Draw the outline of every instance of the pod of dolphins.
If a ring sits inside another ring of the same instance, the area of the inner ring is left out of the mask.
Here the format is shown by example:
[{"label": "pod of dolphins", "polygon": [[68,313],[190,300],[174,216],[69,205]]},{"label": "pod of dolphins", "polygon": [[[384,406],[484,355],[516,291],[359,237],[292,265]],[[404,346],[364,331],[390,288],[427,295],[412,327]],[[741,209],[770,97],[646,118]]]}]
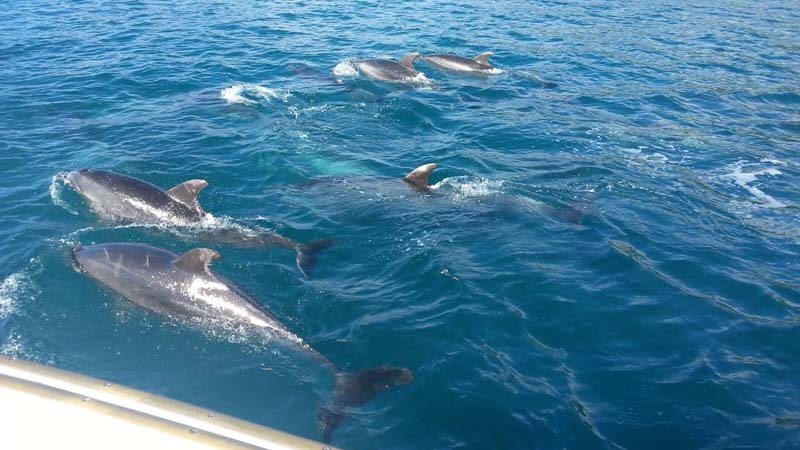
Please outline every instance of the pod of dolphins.
[{"label": "pod of dolphins", "polygon": [[[345,372],[291,331],[261,303],[255,300],[232,282],[212,271],[211,263],[222,256],[217,251],[207,248],[196,248],[181,255],[159,248],[135,243],[105,243],[73,247],[71,253],[76,268],[101,284],[142,308],[190,323],[226,322],[259,336],[268,336],[278,343],[304,354],[331,371],[335,379],[334,389],[329,399],[318,410],[318,425],[324,440],[329,442],[333,432],[352,410],[368,402],[383,390],[410,383],[414,378],[413,372],[407,368],[383,366],[352,372]],[[168,190],[164,190],[143,180],[105,170],[81,169],[67,174],[64,179],[88,204],[99,217],[112,221],[137,224],[168,224],[172,226],[193,227],[202,221],[207,215],[198,201],[198,195],[209,184],[204,180],[189,180]],[[256,235],[239,228],[211,228],[206,239],[218,243],[248,247],[276,246],[296,250],[298,268],[308,277],[315,264],[317,254],[332,244],[330,239],[301,244],[272,232]],[[439,165],[430,163],[413,170],[400,181],[416,192],[429,191],[429,177]]]},{"label": "pod of dolphins", "polygon": [[[355,409],[366,403],[384,390],[413,382],[413,372],[407,368],[383,366],[352,372],[345,372],[295,334],[264,306],[230,281],[211,270],[211,263],[222,256],[217,251],[207,248],[196,248],[181,255],[159,248],[135,243],[105,243],[85,246],[77,245],[72,250],[73,262],[76,268],[109,289],[145,309],[187,322],[224,321],[257,333],[264,333],[276,341],[306,355],[331,371],[335,379],[335,387],[330,397],[318,410],[318,424],[324,441],[328,442],[337,426]],[[307,243],[299,243],[269,230],[257,232],[239,227],[202,227],[203,221],[209,217],[198,201],[198,196],[209,183],[196,179],[187,181],[167,190],[136,178],[104,170],[83,169],[67,173],[64,179],[88,204],[95,213],[103,219],[132,224],[165,224],[175,227],[200,228],[204,232],[194,235],[205,241],[242,247],[276,247],[295,250],[298,269],[306,276],[311,275],[319,253],[333,244],[331,240],[320,240]],[[487,61],[493,54],[487,51],[473,59],[447,54],[422,55],[413,52],[399,61],[369,59],[356,62],[356,68],[368,78],[389,82],[406,82],[420,75],[413,65],[419,58],[441,69],[464,73],[490,74],[496,69]],[[438,165],[430,162],[419,167],[401,179],[414,192],[430,191],[429,178]]]}]

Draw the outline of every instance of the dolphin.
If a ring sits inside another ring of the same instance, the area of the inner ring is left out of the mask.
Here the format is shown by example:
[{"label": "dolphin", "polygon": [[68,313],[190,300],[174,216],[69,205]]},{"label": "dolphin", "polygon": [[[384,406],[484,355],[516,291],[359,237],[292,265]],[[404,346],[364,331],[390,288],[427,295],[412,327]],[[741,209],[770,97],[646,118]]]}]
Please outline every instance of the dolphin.
[{"label": "dolphin", "polygon": [[435,54],[422,57],[423,60],[441,69],[459,72],[488,74],[497,69],[487,61],[494,54],[491,52],[485,52],[472,59],[450,54]]},{"label": "dolphin", "polygon": [[389,82],[405,82],[414,81],[415,78],[422,74],[414,68],[413,62],[422,55],[418,53],[410,53],[404,57],[398,62],[382,59],[372,59],[357,61],[355,65],[359,72],[372,79]]},{"label": "dolphin", "polygon": [[382,195],[395,196],[405,196],[410,193],[423,194],[435,194],[429,181],[432,174],[440,165],[436,163],[427,163],[416,168],[401,178],[380,176],[340,175],[314,177],[297,185],[304,188],[324,186],[328,187],[340,185],[360,191],[378,192]]},{"label": "dolphin", "polygon": [[[205,180],[193,179],[180,184],[167,191],[139,179],[108,171],[89,169],[82,169],[66,174],[66,180],[90,205],[102,217],[134,223],[159,224],[164,223],[181,226],[191,226],[202,225],[204,219],[210,216],[202,208],[198,200],[198,195],[208,184]],[[302,244],[268,230],[248,230],[243,227],[228,226],[223,228],[205,229],[201,227],[197,233],[200,238],[211,242],[249,248],[256,247],[276,247],[292,249],[297,252],[296,261],[298,268],[308,277],[316,264],[317,254],[332,244],[332,240],[321,240]]]},{"label": "dolphin", "polygon": [[253,332],[268,334],[277,342],[306,355],[331,371],[335,378],[335,386],[329,401],[320,407],[318,413],[318,425],[325,441],[330,441],[333,431],[355,409],[365,404],[386,389],[411,383],[414,378],[413,372],[406,368],[384,366],[352,372],[345,372],[291,331],[271,312],[230,281],[212,272],[209,265],[222,256],[212,249],[196,248],[181,255],[159,248],[140,244],[122,243],[107,243],[87,246],[77,246],[72,249],[72,257],[77,268],[101,284],[142,308],[187,322],[225,321]]},{"label": "dolphin", "polygon": [[[406,199],[415,194],[436,200],[453,199],[453,190],[448,187],[447,178],[431,186],[430,177],[440,166],[436,163],[427,163],[416,168],[400,179],[394,177],[347,175],[328,176],[312,178],[299,186],[310,188],[321,187],[325,189],[326,199],[337,198],[330,195],[332,189],[344,189],[354,195],[366,195],[371,198],[392,199]],[[596,194],[584,198],[576,204],[553,206],[532,198],[510,194],[496,196],[495,208],[502,213],[522,214],[526,211],[533,211],[545,217],[565,222],[574,225],[582,225],[586,216],[591,214],[592,204]],[[343,197],[348,206],[352,206],[352,196],[348,194]],[[431,207],[432,203],[426,203],[426,207]]]}]

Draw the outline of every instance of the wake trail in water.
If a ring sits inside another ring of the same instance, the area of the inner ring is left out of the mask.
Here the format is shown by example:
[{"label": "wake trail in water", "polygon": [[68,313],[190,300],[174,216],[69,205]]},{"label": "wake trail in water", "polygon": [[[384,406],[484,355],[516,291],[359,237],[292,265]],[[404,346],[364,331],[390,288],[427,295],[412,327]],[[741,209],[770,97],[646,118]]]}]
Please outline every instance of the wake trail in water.
[{"label": "wake trail in water", "polygon": [[752,195],[762,203],[764,207],[776,209],[786,207],[787,205],[764,192],[759,187],[751,185],[765,175],[773,177],[782,175],[781,171],[774,167],[757,170],[752,170],[753,164],[747,164],[742,160],[731,167],[732,172],[724,177],[734,180],[735,184],[745,189]]}]

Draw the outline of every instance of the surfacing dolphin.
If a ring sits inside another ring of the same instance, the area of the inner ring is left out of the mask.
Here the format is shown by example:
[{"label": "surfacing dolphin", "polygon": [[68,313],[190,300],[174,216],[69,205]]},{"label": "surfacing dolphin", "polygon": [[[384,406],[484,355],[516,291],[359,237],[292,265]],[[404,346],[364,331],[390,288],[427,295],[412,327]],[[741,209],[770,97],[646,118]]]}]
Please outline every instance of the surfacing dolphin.
[{"label": "surfacing dolphin", "polygon": [[414,378],[413,372],[405,368],[383,366],[354,372],[344,372],[326,357],[314,349],[280,322],[276,316],[233,283],[211,271],[210,264],[221,256],[218,252],[205,248],[197,248],[180,255],[158,248],[140,244],[120,243],[108,243],[82,247],[78,245],[72,249],[72,255],[78,269],[130,301],[146,309],[184,321],[192,322],[225,321],[256,333],[266,333],[276,341],[308,356],[330,370],[335,375],[335,386],[330,400],[318,410],[318,425],[325,441],[329,441],[335,428],[350,415],[351,411],[365,404],[384,390],[395,386],[409,384]]},{"label": "surfacing dolphin", "polygon": [[452,71],[470,73],[490,74],[499,71],[487,61],[494,54],[491,52],[485,52],[472,59],[460,56],[449,54],[435,54],[422,57],[423,60],[441,69]]},{"label": "surfacing dolphin", "polygon": [[[146,224],[165,224],[183,226],[201,225],[207,214],[199,204],[198,195],[209,184],[204,180],[189,180],[165,191],[156,186],[139,179],[108,171],[88,169],[83,169],[66,174],[66,180],[90,205],[100,216],[110,219]],[[196,234],[200,239],[211,242],[249,248],[272,247],[292,249],[297,252],[296,261],[298,268],[308,277],[316,264],[316,255],[333,243],[329,240],[321,240],[302,244],[268,230],[248,230],[242,227],[227,226],[219,228],[206,229],[199,227]]]},{"label": "surfacing dolphin", "polygon": [[[453,198],[453,192],[448,190],[447,178],[431,186],[429,179],[434,171],[440,167],[437,163],[428,163],[418,167],[402,178],[403,183],[397,178],[389,177],[355,176],[344,176],[322,177],[307,181],[304,186],[312,187],[317,185],[324,186],[328,195],[331,188],[336,185],[342,186],[354,194],[372,193],[380,192],[380,198],[400,198],[407,197],[410,188],[412,194],[420,194],[434,198]],[[573,205],[566,205],[552,206],[543,202],[530,198],[511,195],[500,195],[496,205],[499,210],[516,211],[516,214],[533,210],[546,217],[555,219],[575,225],[581,225],[590,210],[594,195],[586,198]]]},{"label": "surfacing dolphin", "polygon": [[427,80],[419,76],[425,77],[421,72],[417,71],[413,65],[414,61],[421,56],[419,53],[409,53],[399,62],[383,59],[372,59],[357,61],[355,65],[359,72],[372,79],[389,82],[403,83]]}]

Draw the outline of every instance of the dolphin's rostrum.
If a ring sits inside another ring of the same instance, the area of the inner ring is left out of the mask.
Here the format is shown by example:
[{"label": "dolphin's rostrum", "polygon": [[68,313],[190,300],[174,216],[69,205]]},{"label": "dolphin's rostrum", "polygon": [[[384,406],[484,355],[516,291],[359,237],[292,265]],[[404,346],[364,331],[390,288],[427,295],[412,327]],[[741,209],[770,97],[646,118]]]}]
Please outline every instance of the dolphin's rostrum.
[{"label": "dolphin's rostrum", "polygon": [[[199,204],[198,195],[209,184],[204,180],[189,180],[165,191],[156,186],[136,178],[104,170],[82,169],[66,174],[66,180],[90,205],[101,216],[110,219],[145,224],[163,224],[183,226],[201,225],[207,214]],[[240,227],[224,226],[210,229],[198,227],[194,230],[196,236],[205,241],[242,247],[280,247],[297,251],[296,265],[305,275],[309,275],[316,263],[316,255],[333,243],[329,240],[321,240],[302,244],[268,230],[247,230]]]},{"label": "dolphin's rostrum", "polygon": [[371,400],[380,392],[394,386],[409,384],[415,378],[409,369],[394,367],[379,367],[353,372],[344,372],[326,357],[314,349],[286,327],[267,309],[231,282],[211,271],[210,264],[221,255],[212,249],[197,248],[180,255],[159,248],[122,242],[73,247],[72,254],[78,268],[102,284],[141,307],[184,321],[223,320],[255,332],[266,332],[276,341],[302,352],[332,371],[336,379],[334,390],[329,401],[318,410],[318,423],[324,439],[329,441],[336,427],[355,409]]}]

